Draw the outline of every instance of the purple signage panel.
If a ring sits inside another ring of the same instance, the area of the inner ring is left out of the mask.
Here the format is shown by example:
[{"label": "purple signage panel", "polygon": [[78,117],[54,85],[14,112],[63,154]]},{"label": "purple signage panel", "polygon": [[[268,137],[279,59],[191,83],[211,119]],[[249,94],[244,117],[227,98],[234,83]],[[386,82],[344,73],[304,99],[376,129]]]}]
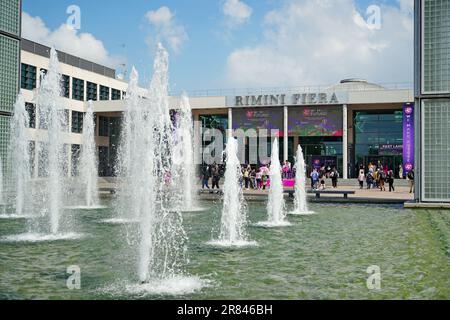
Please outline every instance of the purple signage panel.
[{"label": "purple signage panel", "polygon": [[403,167],[405,176],[409,172],[414,168],[414,145],[415,141],[414,136],[414,104],[404,104],[403,109]]}]

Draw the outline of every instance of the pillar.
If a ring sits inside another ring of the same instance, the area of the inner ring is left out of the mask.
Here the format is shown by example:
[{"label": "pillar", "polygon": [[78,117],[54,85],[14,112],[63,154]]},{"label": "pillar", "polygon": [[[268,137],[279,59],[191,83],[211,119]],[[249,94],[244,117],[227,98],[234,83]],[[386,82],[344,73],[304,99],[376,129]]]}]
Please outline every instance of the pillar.
[{"label": "pillar", "polygon": [[348,108],[347,104],[344,104],[343,107],[343,176],[342,174],[343,179],[348,179]]},{"label": "pillar", "polygon": [[284,136],[283,140],[284,144],[284,152],[282,161],[288,160],[288,138],[289,140],[288,134],[289,136],[288,127],[288,108],[286,105],[284,108]]},{"label": "pillar", "polygon": [[232,108],[228,108],[228,137],[232,137],[233,133],[233,115]]}]

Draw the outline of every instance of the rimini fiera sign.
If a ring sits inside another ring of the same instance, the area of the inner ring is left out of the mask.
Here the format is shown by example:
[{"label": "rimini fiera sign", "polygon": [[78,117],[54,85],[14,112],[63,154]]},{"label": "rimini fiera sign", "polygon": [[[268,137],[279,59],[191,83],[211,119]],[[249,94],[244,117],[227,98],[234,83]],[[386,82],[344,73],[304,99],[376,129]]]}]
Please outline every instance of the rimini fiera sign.
[{"label": "rimini fiera sign", "polygon": [[333,92],[329,93],[309,93],[287,94],[277,94],[255,95],[239,96],[227,97],[227,105],[234,107],[268,106],[305,105],[336,105],[344,103],[345,97],[342,97]]}]

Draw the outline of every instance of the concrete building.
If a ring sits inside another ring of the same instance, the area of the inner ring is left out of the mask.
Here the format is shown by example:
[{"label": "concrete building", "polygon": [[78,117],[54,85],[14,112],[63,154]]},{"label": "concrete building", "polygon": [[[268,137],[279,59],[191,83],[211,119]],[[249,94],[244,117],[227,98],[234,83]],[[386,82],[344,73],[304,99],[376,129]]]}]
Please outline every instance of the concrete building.
[{"label": "concrete building", "polygon": [[[76,163],[72,163],[79,151],[82,140],[83,117],[87,107],[87,100],[107,102],[123,99],[128,86],[126,82],[117,78],[115,70],[71,55],[63,52],[58,52],[58,57],[60,61],[60,70],[62,74],[62,93],[61,102],[66,110],[67,121],[69,125],[64,135],[64,141],[70,150],[68,157],[69,168],[76,172]],[[46,130],[41,119],[44,115],[37,110],[35,102],[36,95],[42,77],[49,65],[50,48],[45,46],[22,38],[21,63],[21,77],[20,86],[26,101],[26,107],[30,116],[29,133],[31,144],[33,168],[38,168],[33,171],[36,177],[45,174],[38,169],[45,167],[39,165],[40,153],[44,150],[40,144],[46,140]],[[118,118],[110,118],[108,111],[96,117],[97,121],[97,143],[99,150],[99,160],[103,170],[107,170],[110,160],[114,158],[118,143]],[[105,176],[109,172],[104,172]]]},{"label": "concrete building", "polygon": [[425,202],[450,203],[450,70],[450,0],[415,0],[415,102],[416,107],[415,114],[415,128],[416,142],[415,146],[416,166],[416,202]]}]

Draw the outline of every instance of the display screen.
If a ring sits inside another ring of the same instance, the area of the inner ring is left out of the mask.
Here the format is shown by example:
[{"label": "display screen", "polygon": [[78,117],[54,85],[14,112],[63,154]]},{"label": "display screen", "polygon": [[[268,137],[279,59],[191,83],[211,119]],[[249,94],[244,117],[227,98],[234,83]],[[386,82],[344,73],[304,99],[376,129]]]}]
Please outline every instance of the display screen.
[{"label": "display screen", "polygon": [[251,129],[259,130],[260,129],[267,129],[270,135],[270,130],[279,130],[279,134],[282,135],[283,134],[284,112],[283,108],[277,108],[251,108],[233,109],[233,130],[241,129],[245,131]]},{"label": "display screen", "polygon": [[288,123],[289,129],[289,135],[296,136],[330,136],[339,137],[343,136],[343,113],[341,108],[333,107],[289,107],[289,119]]}]

